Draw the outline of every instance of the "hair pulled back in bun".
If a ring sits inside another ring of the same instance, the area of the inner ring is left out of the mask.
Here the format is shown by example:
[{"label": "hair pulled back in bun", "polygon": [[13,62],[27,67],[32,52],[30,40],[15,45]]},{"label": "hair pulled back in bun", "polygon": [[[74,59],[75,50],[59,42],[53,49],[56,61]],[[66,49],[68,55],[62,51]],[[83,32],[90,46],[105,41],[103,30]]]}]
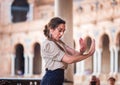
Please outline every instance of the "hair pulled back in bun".
[{"label": "hair pulled back in bun", "polygon": [[48,38],[50,38],[50,29],[54,29],[54,30],[59,26],[57,25],[64,24],[65,24],[65,21],[62,19],[58,17],[53,17],[49,22],[46,26],[45,24],[45,27],[43,31],[45,36]]}]

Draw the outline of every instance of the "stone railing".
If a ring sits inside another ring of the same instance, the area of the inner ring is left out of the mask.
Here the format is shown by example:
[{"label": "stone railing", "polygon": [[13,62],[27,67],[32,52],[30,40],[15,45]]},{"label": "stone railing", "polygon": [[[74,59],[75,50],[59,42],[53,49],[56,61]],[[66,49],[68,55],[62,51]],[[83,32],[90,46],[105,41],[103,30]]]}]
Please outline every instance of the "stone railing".
[{"label": "stone railing", "polygon": [[40,83],[41,79],[37,78],[2,78],[4,79],[0,79],[0,85],[40,85]]},{"label": "stone railing", "polygon": [[[4,79],[0,79],[0,85],[40,85],[41,79],[39,78],[2,78]],[[64,83],[64,85],[73,85],[73,83],[74,82],[70,81],[65,80]]]}]

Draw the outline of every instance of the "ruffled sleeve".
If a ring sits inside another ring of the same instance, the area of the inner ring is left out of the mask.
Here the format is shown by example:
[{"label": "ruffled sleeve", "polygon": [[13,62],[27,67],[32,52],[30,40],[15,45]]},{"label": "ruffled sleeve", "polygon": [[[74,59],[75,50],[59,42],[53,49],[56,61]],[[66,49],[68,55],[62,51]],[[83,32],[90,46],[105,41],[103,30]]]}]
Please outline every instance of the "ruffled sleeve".
[{"label": "ruffled sleeve", "polygon": [[44,42],[42,47],[41,50],[42,50],[41,53],[43,58],[49,58],[53,60],[60,61],[61,61],[64,55],[65,55],[65,51],[64,53],[53,41],[48,41]]}]

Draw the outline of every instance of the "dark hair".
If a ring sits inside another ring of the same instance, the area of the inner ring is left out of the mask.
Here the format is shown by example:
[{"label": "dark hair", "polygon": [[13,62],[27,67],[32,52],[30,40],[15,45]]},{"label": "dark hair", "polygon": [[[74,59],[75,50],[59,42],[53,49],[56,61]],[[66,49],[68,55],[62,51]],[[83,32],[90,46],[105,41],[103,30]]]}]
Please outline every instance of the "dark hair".
[{"label": "dark hair", "polygon": [[58,17],[53,17],[49,22],[46,26],[45,24],[45,27],[43,31],[44,31],[44,35],[48,38],[50,38],[50,32],[49,34],[50,31],[48,30],[52,29],[56,29],[57,28],[59,24],[65,24],[65,21],[62,19]]},{"label": "dark hair", "polygon": [[108,80],[112,80],[115,81],[117,80],[113,77],[109,77]]}]

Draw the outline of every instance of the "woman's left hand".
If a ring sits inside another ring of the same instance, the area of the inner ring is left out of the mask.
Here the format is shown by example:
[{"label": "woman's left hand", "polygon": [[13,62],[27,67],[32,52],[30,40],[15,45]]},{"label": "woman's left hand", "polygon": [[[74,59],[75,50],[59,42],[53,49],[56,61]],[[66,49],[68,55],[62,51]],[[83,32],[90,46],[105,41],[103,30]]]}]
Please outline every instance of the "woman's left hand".
[{"label": "woman's left hand", "polygon": [[80,49],[80,54],[83,54],[86,50],[86,46],[87,48],[85,40],[81,38],[79,39]]}]

